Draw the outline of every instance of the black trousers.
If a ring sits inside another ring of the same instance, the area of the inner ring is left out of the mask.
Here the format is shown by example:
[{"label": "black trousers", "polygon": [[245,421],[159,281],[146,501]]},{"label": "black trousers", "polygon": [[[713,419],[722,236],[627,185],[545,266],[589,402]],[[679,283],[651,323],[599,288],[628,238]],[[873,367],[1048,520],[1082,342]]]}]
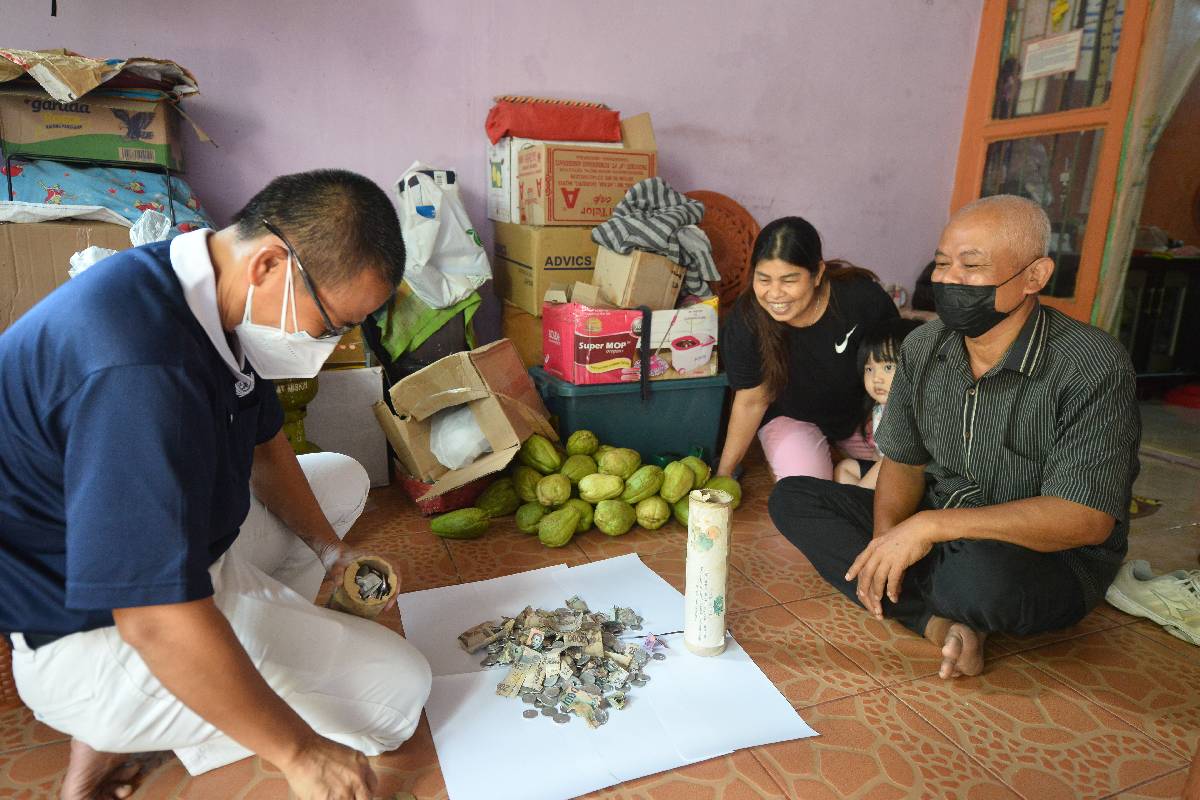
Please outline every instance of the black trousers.
[{"label": "black trousers", "polygon": [[[898,603],[882,598],[883,615],[895,619],[920,636],[933,615],[966,624],[978,631],[1026,635],[1067,627],[1079,621],[1089,612],[1080,583],[1065,560],[1056,553],[1042,553],[1004,542],[962,539],[936,544],[928,555],[906,570]],[[773,522],[783,535],[803,552],[823,578],[858,605],[857,582],[843,579],[851,564],[872,539],[874,491],[809,477],[789,477],[778,482],[770,497],[768,507]]]}]

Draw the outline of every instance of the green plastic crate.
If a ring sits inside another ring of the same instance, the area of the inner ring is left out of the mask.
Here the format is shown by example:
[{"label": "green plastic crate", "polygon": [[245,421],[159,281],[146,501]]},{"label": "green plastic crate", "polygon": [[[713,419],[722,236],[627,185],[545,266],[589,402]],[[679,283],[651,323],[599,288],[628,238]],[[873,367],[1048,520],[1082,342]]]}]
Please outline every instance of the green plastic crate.
[{"label": "green plastic crate", "polygon": [[722,411],[727,385],[726,375],[699,378],[652,381],[648,400],[643,404],[640,383],[576,385],[549,375],[540,367],[533,367],[529,372],[551,414],[558,418],[558,431],[564,439],[578,429],[592,430],[602,443],[637,450],[648,463],[653,463],[658,457],[670,454],[677,457],[695,453],[711,463],[716,459]]}]

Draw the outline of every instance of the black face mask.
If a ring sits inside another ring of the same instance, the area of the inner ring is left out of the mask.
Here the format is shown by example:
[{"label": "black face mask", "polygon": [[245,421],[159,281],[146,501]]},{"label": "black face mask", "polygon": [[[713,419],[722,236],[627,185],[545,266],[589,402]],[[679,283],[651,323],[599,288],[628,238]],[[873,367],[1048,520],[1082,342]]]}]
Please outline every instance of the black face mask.
[{"label": "black face mask", "polygon": [[936,312],[946,327],[960,333],[969,338],[976,338],[986,333],[1009,316],[1020,304],[1006,312],[997,311],[995,304],[997,289],[1019,276],[1041,256],[1028,264],[1008,279],[997,285],[974,285],[933,282],[932,286]]}]

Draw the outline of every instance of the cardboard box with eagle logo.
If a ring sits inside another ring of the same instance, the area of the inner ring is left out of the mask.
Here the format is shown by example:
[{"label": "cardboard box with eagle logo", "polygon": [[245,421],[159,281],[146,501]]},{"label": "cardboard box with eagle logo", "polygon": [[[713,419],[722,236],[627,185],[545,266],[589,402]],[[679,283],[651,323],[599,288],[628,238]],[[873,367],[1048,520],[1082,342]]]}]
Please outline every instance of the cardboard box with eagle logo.
[{"label": "cardboard box with eagle logo", "polygon": [[61,102],[40,91],[0,91],[0,145],[5,156],[25,156],[43,158],[77,158],[102,163],[156,165],[182,172],[183,161],[178,132],[178,116],[167,101],[156,102],[91,92],[72,102]]},{"label": "cardboard box with eagle logo", "polygon": [[[37,51],[0,48],[0,151],[4,155],[124,165],[156,166],[182,172],[184,167],[179,134],[179,101],[198,92],[195,79],[187,69],[169,60],[147,58],[97,59],[62,49]],[[199,139],[210,141],[197,127]]]}]

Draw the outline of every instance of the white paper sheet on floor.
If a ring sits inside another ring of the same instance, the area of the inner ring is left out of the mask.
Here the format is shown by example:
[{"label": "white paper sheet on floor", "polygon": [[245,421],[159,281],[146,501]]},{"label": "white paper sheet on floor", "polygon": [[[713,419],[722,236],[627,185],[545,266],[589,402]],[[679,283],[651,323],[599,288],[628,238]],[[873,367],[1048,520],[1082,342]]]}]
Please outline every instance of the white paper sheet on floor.
[{"label": "white paper sheet on floor", "polygon": [[480,667],[481,654],[467,654],[458,646],[457,635],[484,620],[517,615],[526,605],[554,609],[576,593],[595,611],[628,605],[644,617],[644,633],[683,630],[683,596],[632,554],[569,568],[560,565],[500,578],[401,595],[398,599],[407,639],[429,658],[434,678],[427,713],[450,800],[561,800],[654,773],[727,754],[738,749],[817,735],[733,639],[720,657],[704,658],[688,654],[679,635],[666,636],[668,659],[650,662],[651,684],[633,691],[628,707],[611,713],[609,723],[592,731],[579,719],[557,726],[545,718],[523,719],[524,705],[494,693],[506,670]]}]

